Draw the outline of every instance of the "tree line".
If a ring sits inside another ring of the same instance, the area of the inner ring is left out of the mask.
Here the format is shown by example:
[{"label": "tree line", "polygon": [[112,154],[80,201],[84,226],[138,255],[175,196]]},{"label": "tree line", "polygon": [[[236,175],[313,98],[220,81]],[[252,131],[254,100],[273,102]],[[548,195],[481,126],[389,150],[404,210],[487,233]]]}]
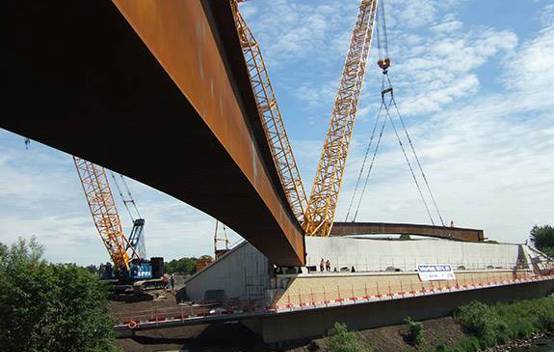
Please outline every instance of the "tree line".
[{"label": "tree line", "polygon": [[530,232],[530,237],[531,241],[536,248],[551,257],[554,257],[554,226],[549,225],[539,226],[535,225]]}]

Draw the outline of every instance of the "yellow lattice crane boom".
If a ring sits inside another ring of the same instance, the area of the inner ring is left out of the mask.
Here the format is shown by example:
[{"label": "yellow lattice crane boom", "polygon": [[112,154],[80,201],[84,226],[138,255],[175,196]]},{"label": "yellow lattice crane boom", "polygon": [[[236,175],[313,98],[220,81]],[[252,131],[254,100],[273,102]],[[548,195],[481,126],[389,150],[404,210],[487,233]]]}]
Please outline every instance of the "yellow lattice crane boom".
[{"label": "yellow lattice crane boom", "polygon": [[237,29],[251,84],[264,130],[281,183],[294,214],[300,223],[303,223],[307,200],[303,184],[292,150],[284,125],[283,121],[261,52],[260,47],[237,7],[237,1],[231,0],[231,4]]},{"label": "yellow lattice crane boom", "polygon": [[300,175],[292,151],[258,43],[238,10],[237,3],[242,0],[231,0],[236,25],[257,105],[264,129],[280,179],[294,213],[303,226],[307,235],[328,236],[333,223],[339,194],[358,104],[365,73],[365,68],[370,47],[377,8],[377,0],[361,0],[357,19],[353,31],[349,50],[346,59],[332,113],[330,123],[309,200],[307,200]]},{"label": "yellow lattice crane boom", "polygon": [[330,125],[327,133],[305,216],[306,221],[304,227],[307,235],[322,236],[329,236],[334,219],[346,161],[359,99],[365,73],[365,68],[370,46],[375,19],[377,0],[362,0],[353,32],[349,49],[343,70],[331,117]]},{"label": "yellow lattice crane boom", "polygon": [[[114,264],[115,268],[129,270],[130,261],[139,255],[130,245],[123,231],[120,218],[104,168],[88,161],[74,156],[73,158],[87,201],[94,223],[107,250]],[[131,256],[127,253],[127,248],[131,248]]]}]

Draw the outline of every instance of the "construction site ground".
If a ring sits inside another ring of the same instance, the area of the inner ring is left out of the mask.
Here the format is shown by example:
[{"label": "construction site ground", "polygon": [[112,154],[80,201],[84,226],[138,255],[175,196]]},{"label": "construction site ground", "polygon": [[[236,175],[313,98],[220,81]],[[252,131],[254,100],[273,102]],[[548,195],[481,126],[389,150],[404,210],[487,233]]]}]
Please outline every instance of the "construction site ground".
[{"label": "construction site ground", "polygon": [[[194,351],[211,351],[215,352],[224,351],[269,351],[258,336],[240,324],[201,325],[177,327],[146,331],[139,331],[133,338],[118,338],[118,343],[123,351],[143,352],[166,351],[179,351],[183,350]],[[109,306],[114,317],[130,314],[139,311],[151,311],[156,309],[160,310],[179,307],[172,292],[167,290],[153,290],[143,295],[135,296],[131,295],[114,297]]]}]

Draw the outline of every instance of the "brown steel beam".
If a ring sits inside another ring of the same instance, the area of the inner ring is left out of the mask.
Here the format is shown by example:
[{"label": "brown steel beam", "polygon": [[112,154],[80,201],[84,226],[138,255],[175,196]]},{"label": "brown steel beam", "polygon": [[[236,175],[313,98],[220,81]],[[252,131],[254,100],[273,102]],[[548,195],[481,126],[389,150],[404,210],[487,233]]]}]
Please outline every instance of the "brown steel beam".
[{"label": "brown steel beam", "polygon": [[9,61],[6,86],[10,87],[6,111],[0,117],[1,127],[114,170],[177,198],[217,218],[239,233],[276,264],[290,266],[304,263],[304,241],[301,228],[288,205],[267,145],[255,103],[228,1],[210,0],[138,1],[130,0],[66,1],[12,0],[16,22],[16,47],[7,49]]},{"label": "brown steel beam", "polygon": [[330,236],[370,235],[375,234],[401,234],[414,235],[454,240],[472,242],[479,242],[485,239],[483,230],[454,227],[448,227],[427,225],[415,224],[389,223],[365,222],[334,222]]}]

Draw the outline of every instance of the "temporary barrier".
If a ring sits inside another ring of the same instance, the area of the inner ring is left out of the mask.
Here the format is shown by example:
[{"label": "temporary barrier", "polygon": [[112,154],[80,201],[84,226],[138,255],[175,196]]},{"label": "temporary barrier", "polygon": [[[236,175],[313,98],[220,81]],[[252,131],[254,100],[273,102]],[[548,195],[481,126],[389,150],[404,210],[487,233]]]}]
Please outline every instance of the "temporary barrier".
[{"label": "temporary barrier", "polygon": [[[224,319],[235,319],[240,316],[262,314],[276,314],[300,310],[319,309],[336,306],[362,304],[379,301],[404,299],[412,297],[445,294],[450,292],[471,290],[489,287],[496,287],[506,285],[516,285],[539,281],[554,280],[554,275],[530,276],[526,273],[521,277],[517,276],[510,279],[491,278],[486,282],[465,282],[461,283],[457,280],[441,287],[427,287],[423,284],[418,291],[411,282],[409,291],[402,291],[394,292],[390,285],[384,294],[364,294],[369,291],[367,286],[359,292],[365,292],[360,296],[354,295],[350,297],[339,297],[331,299],[313,300],[319,294],[311,289],[310,299],[295,304],[290,296],[286,297],[288,303],[282,304],[275,304],[269,307],[260,307],[256,310],[230,309],[213,310],[212,314],[208,308],[214,305],[183,306],[176,309],[159,309],[134,313],[132,317],[121,317],[121,322],[116,328],[140,329],[163,324],[190,321],[196,321],[200,322],[217,317]],[[333,294],[340,295],[340,287],[335,293],[324,289],[325,297],[331,298]],[[353,292],[358,291],[354,287],[347,291]],[[295,296],[305,298],[301,293]]]}]

